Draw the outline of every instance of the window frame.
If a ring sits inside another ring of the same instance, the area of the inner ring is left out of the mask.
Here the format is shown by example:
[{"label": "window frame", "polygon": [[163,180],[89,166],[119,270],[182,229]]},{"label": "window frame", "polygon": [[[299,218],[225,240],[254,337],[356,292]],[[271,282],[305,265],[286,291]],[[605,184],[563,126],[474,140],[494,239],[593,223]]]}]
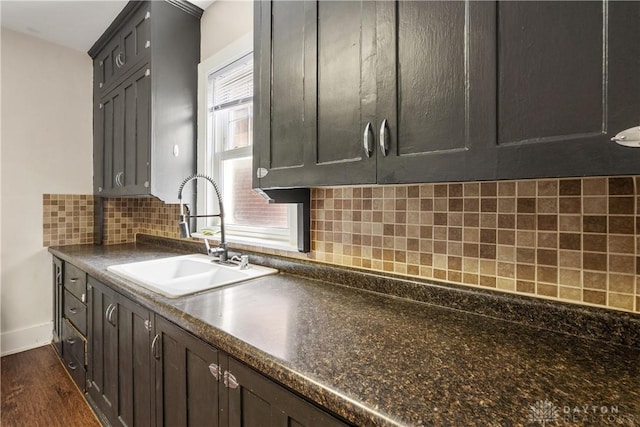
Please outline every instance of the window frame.
[{"label": "window frame", "polygon": [[[209,102],[212,98],[213,86],[210,82],[210,76],[214,75],[235,62],[253,53],[253,33],[248,33],[230,44],[212,56],[202,61],[198,66],[198,123],[197,152],[197,171],[211,176],[220,186],[222,192],[223,183],[220,174],[220,165],[222,161],[237,154],[250,154],[251,146],[226,151],[220,156],[215,156],[216,150],[213,139],[213,112],[209,111]],[[270,248],[297,251],[297,210],[295,204],[290,204],[287,210],[289,229],[272,229],[264,227],[237,226],[225,222],[226,242],[245,244]],[[217,213],[217,199],[213,188],[202,180],[197,180],[197,207],[206,207],[208,213]],[[207,219],[199,218],[197,222],[197,230],[207,226]],[[194,236],[199,237],[197,231]]]}]

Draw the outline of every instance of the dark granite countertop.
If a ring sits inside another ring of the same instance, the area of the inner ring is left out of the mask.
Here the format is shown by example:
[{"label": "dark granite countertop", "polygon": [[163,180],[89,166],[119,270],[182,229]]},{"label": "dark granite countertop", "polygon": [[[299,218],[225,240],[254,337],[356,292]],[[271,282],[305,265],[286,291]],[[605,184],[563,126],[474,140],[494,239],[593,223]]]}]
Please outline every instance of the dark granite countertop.
[{"label": "dark granite countertop", "polygon": [[[137,243],[111,246],[69,246],[49,249],[52,253],[86,271],[97,279],[115,285],[121,292],[264,374],[356,425],[416,425],[486,426],[539,425],[556,419],[556,425],[640,425],[640,349],[543,329],[455,309],[422,303],[290,274],[280,274],[176,299],[167,299],[110,273],[105,269],[110,265],[174,255],[180,250]],[[545,407],[559,410],[555,415],[542,416]]]}]

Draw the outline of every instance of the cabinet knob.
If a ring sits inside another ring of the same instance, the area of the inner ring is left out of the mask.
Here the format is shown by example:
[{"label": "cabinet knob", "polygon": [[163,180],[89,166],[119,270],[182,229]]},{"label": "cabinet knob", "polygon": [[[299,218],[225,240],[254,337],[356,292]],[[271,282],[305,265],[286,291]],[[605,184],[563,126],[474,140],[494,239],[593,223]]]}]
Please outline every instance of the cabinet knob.
[{"label": "cabinet knob", "polygon": [[388,153],[389,147],[389,137],[387,133],[387,119],[384,119],[381,125],[380,130],[380,146],[382,155],[386,157]]},{"label": "cabinet knob", "polygon": [[368,122],[365,128],[363,138],[363,142],[365,154],[367,158],[370,158],[373,152],[373,143],[372,145],[373,138],[373,134],[371,122]]}]

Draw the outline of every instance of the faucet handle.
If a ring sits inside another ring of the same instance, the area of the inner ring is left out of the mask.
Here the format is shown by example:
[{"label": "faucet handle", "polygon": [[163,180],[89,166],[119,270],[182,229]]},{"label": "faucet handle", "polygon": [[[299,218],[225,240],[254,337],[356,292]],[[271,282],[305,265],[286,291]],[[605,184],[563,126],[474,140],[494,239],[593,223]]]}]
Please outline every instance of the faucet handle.
[{"label": "faucet handle", "polygon": [[240,269],[243,270],[248,269],[249,267],[249,259],[248,255],[241,255],[240,260]]}]

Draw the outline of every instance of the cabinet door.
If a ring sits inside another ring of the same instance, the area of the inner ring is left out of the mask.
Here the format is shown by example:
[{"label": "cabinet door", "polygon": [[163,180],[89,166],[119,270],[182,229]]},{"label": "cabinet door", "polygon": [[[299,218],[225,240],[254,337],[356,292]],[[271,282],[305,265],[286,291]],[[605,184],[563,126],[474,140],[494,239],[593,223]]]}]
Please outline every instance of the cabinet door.
[{"label": "cabinet door", "polygon": [[120,56],[116,65],[118,68],[118,75],[125,75],[131,70],[137,66],[143,65],[141,61],[148,62],[150,56],[151,38],[150,21],[151,15],[150,8],[152,3],[148,2],[136,11],[132,16],[128,18],[127,22],[119,33],[120,45]]},{"label": "cabinet door", "polygon": [[90,277],[89,282],[89,332],[88,336],[89,350],[88,376],[90,383],[89,394],[95,403],[112,425],[135,426],[147,426],[153,424],[152,415],[153,369],[150,352],[151,344],[151,323],[150,312]]},{"label": "cabinet door", "polygon": [[412,1],[378,2],[377,7],[378,45],[378,119],[377,126],[379,142],[387,144],[386,154],[382,149],[378,150],[378,183],[393,183],[490,179],[495,171],[495,153],[492,147],[494,130],[492,105],[486,101],[492,98],[492,71],[495,40],[490,36],[494,19],[492,5],[483,2],[439,1],[420,2]]},{"label": "cabinet door", "polygon": [[153,367],[151,353],[151,315],[150,311],[118,294],[118,302],[111,317],[117,325],[117,387],[118,399],[114,408],[117,421],[115,424],[125,426],[148,426],[153,425]]},{"label": "cabinet door", "polygon": [[[228,357],[227,373],[224,380],[228,390],[228,425],[232,427],[256,427],[268,425],[274,427],[303,426],[307,427],[314,426],[320,427],[345,426],[344,423],[268,379],[232,358]],[[233,380],[229,380],[229,375],[233,375]],[[221,425],[227,425],[224,421]]]},{"label": "cabinet door", "polygon": [[620,131],[640,124],[640,3],[636,1],[622,2],[582,2],[564,1],[560,2],[498,2],[496,14],[497,20],[495,34],[498,49],[496,70],[497,138],[499,178],[600,175],[637,173],[640,162],[640,151],[619,146],[609,139]]},{"label": "cabinet door", "polygon": [[365,150],[364,141],[365,128],[375,117],[375,3],[367,1],[357,2],[324,1],[318,2],[274,2],[255,2],[256,7],[255,100],[256,121],[254,164],[264,172],[255,184],[262,188],[341,184],[375,183],[375,130],[367,135],[372,150]]},{"label": "cabinet door", "polygon": [[97,194],[103,196],[144,195],[149,192],[150,126],[150,109],[151,97],[150,72],[147,67],[143,67],[102,99],[98,107],[95,134],[94,163],[97,167],[95,171]]},{"label": "cabinet door", "polygon": [[59,355],[62,356],[63,349],[62,334],[63,308],[63,261],[53,256],[53,269],[52,273],[53,277],[53,323],[52,344]]},{"label": "cabinet door", "polygon": [[219,386],[218,379],[221,375],[219,365],[217,350],[164,319],[156,315],[155,320],[154,355],[156,359],[156,424],[160,426],[193,426],[218,425]]},{"label": "cabinet door", "polygon": [[89,321],[88,330],[88,364],[87,375],[89,383],[89,395],[98,408],[113,423],[118,394],[117,387],[118,372],[117,367],[117,329],[112,313],[116,305],[116,293],[91,277],[88,278],[88,288]]}]

